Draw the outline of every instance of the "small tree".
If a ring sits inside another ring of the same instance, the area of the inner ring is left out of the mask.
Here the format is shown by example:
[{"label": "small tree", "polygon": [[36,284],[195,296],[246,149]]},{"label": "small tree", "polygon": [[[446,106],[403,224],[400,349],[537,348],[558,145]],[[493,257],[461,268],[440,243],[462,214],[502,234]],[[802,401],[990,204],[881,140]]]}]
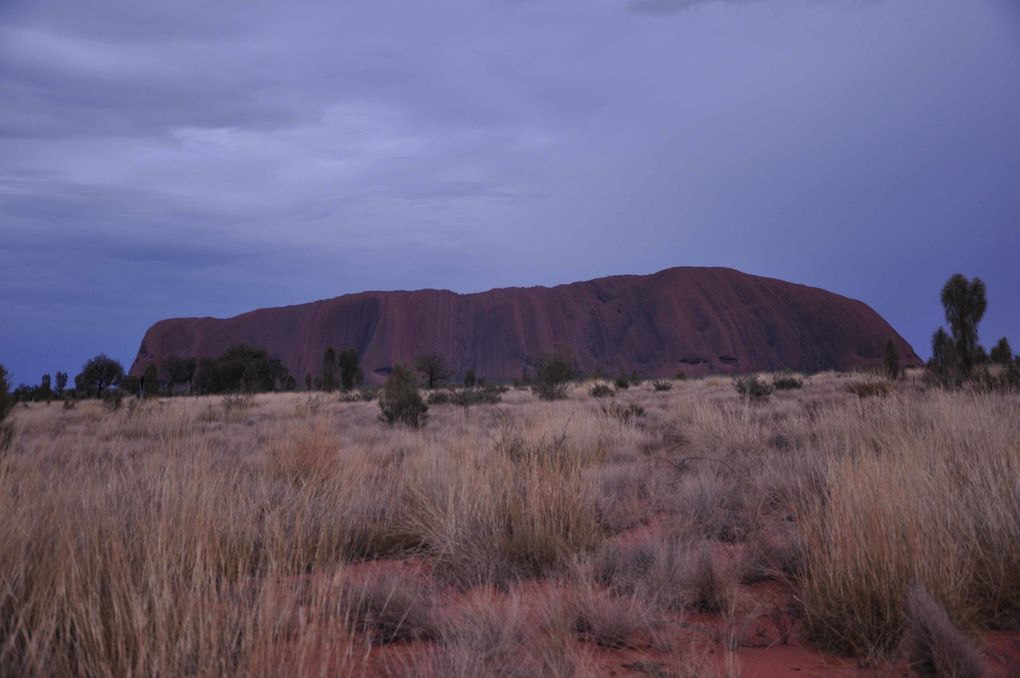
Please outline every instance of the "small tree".
[{"label": "small tree", "polygon": [[322,378],[322,385],[324,391],[331,392],[336,389],[337,385],[336,370],[336,354],[333,347],[328,347],[325,352],[323,361]]},{"label": "small tree", "polygon": [[393,369],[387,378],[382,393],[379,398],[379,404],[381,411],[380,418],[389,425],[400,423],[414,428],[418,428],[426,424],[428,407],[423,400],[418,390],[415,373],[398,364]]},{"label": "small tree", "polygon": [[62,399],[68,382],[68,374],[59,371],[55,373],[56,391],[57,397]]},{"label": "small tree", "polygon": [[9,391],[8,372],[4,366],[0,364],[0,451],[7,449],[11,444],[13,437],[13,424],[8,419],[9,414],[15,405],[15,400],[10,396]]},{"label": "small tree", "polygon": [[348,391],[352,390],[361,381],[360,358],[357,348],[349,348],[340,352],[338,359],[338,364],[340,371],[340,379],[343,390]]},{"label": "small tree", "polygon": [[39,390],[40,399],[47,401],[47,403],[52,399],[52,385],[51,376],[47,374],[42,375]]},{"label": "small tree", "polygon": [[941,292],[941,299],[954,341],[958,359],[965,375],[969,375],[974,362],[978,339],[978,325],[984,314],[987,307],[985,286],[982,280],[976,277],[970,282],[962,274],[955,274],[946,283]]},{"label": "small tree", "polygon": [[1006,337],[1002,337],[991,351],[990,357],[992,362],[997,364],[1008,365],[1013,361],[1013,353],[1010,345]]},{"label": "small tree", "polygon": [[118,384],[124,375],[123,366],[117,361],[103,354],[99,354],[84,364],[81,372],[82,384],[85,389],[95,393],[97,398],[101,398],[103,390],[110,386]]},{"label": "small tree", "polygon": [[305,379],[305,390],[311,392],[313,387],[313,380],[312,376],[310,372],[306,372]]},{"label": "small tree", "polygon": [[437,353],[430,353],[418,357],[415,362],[415,369],[425,377],[426,383],[426,387],[430,390],[436,387],[443,381],[450,377],[452,373],[444,357]]},{"label": "small tree", "polygon": [[163,361],[163,371],[169,380],[172,389],[179,384],[188,383],[189,394],[191,390],[197,365],[197,361],[194,357],[188,358],[184,358],[174,355],[170,355]]},{"label": "small tree", "polygon": [[572,358],[567,351],[549,351],[541,358],[537,367],[535,383],[533,390],[540,399],[547,400],[565,399],[567,383],[574,378],[575,373]]},{"label": "small tree", "polygon": [[473,369],[469,368],[465,373],[464,384],[467,387],[473,387],[476,385],[477,381],[475,373]]},{"label": "small tree", "polygon": [[883,361],[885,373],[890,380],[895,380],[899,378],[900,370],[899,354],[892,339],[889,339],[885,345]]},{"label": "small tree", "polygon": [[146,369],[143,375],[141,384],[144,397],[148,398],[158,395],[159,387],[159,382],[158,371],[155,364],[150,363]]}]

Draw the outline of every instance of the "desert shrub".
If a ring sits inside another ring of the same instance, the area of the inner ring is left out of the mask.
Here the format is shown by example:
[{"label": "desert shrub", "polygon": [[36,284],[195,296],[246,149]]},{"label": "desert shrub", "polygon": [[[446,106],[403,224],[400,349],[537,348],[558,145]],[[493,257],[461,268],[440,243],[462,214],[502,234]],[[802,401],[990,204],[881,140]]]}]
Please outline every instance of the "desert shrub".
[{"label": "desert shrub", "polygon": [[471,388],[475,386],[477,382],[477,378],[473,369],[470,368],[466,370],[464,378],[464,386]]},{"label": "desert shrub", "polygon": [[417,380],[414,374],[400,365],[396,365],[388,376],[379,399],[380,415],[381,420],[391,425],[399,423],[414,428],[422,427],[426,424],[428,407],[420,395],[417,384]]},{"label": "desert shrub", "polygon": [[618,389],[628,389],[630,386],[630,382],[628,378],[624,375],[619,375],[614,381],[614,386]]},{"label": "desert shrub", "polygon": [[955,628],[948,614],[922,586],[914,584],[907,594],[908,623],[904,643],[911,669],[921,676],[951,676],[955,678],[978,678],[985,675],[981,654],[963,634]]},{"label": "desert shrub", "polygon": [[421,577],[413,573],[395,572],[391,570],[384,570],[371,574],[362,580],[349,583],[344,596],[355,630],[369,634],[375,644],[432,639],[436,634],[436,628],[433,618],[434,591]]},{"label": "desert shrub", "polygon": [[683,381],[687,379],[687,373],[682,370],[678,370],[676,374],[674,375],[674,379],[678,381]]},{"label": "desert shrub", "polygon": [[629,403],[625,404],[614,401],[608,403],[604,403],[599,406],[599,409],[603,415],[617,419],[624,423],[628,423],[645,415],[645,410],[642,406],[635,403]]},{"label": "desert shrub", "polygon": [[590,388],[589,393],[592,397],[598,398],[614,396],[615,392],[614,388],[605,382],[598,382]]},{"label": "desert shrub", "polygon": [[473,405],[496,404],[500,402],[502,394],[500,390],[496,388],[485,387],[481,388],[460,389],[451,394],[449,402],[454,405],[466,408]]},{"label": "desert shrub", "polygon": [[653,389],[658,392],[663,392],[671,390],[673,386],[672,382],[665,380],[658,379],[652,382]]},{"label": "desert shrub", "polygon": [[118,388],[109,388],[103,392],[102,401],[105,407],[112,412],[120,409],[124,400],[124,392]]},{"label": "desert shrub", "polygon": [[15,404],[15,400],[9,395],[9,386],[7,378],[7,369],[2,365],[0,365],[0,451],[7,449],[10,445],[12,441],[14,432],[12,422],[8,420],[9,415]]},{"label": "desert shrub", "polygon": [[802,380],[797,376],[790,374],[784,374],[782,375],[777,375],[772,379],[772,384],[775,390],[792,390],[801,389],[803,385]]},{"label": "desert shrub", "polygon": [[897,380],[900,375],[900,364],[899,353],[892,339],[889,339],[884,347],[883,356],[883,369],[888,379],[893,380]]},{"label": "desert shrub", "polygon": [[865,399],[871,397],[885,397],[889,395],[892,389],[888,383],[876,381],[860,381],[847,384],[847,390],[855,395],[860,399]]},{"label": "desert shrub", "polygon": [[734,388],[741,397],[752,402],[766,402],[774,391],[774,386],[766,382],[756,375],[742,378],[735,378],[732,383]]},{"label": "desert shrub", "polygon": [[536,381],[532,388],[535,394],[542,400],[558,400],[566,397],[567,385],[570,380],[574,378],[575,374],[572,360],[566,352],[548,352],[540,360],[536,370]]},{"label": "desert shrub", "polygon": [[77,401],[73,399],[68,399],[63,401],[63,410],[74,410],[77,404]]}]

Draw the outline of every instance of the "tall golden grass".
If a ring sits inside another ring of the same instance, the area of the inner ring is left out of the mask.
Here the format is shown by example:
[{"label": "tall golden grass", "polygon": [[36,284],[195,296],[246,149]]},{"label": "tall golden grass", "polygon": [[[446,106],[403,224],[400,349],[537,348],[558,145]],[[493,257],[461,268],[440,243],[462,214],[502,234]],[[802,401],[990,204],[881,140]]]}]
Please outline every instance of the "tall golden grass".
[{"label": "tall golden grass", "polygon": [[[921,585],[963,631],[1008,627],[1020,620],[1020,395],[931,391],[916,381],[898,384],[889,395],[859,400],[841,374],[806,378],[802,390],[777,392],[766,404],[747,403],[722,379],[678,381],[666,392],[649,385],[619,393],[615,399],[644,408],[644,415],[617,418],[579,384],[564,402],[540,402],[527,392],[510,391],[499,405],[464,408],[435,406],[423,431],[379,423],[375,404],[293,394],[261,395],[239,409],[214,398],[173,399],[110,412],[88,401],[71,410],[39,404],[16,410],[16,439],[0,463],[0,675],[360,675],[370,669],[373,647],[390,639],[430,638],[436,644],[407,670],[470,676],[479,666],[511,665],[510,655],[548,675],[584,673],[584,661],[570,649],[575,641],[625,647],[633,633],[657,633],[683,610],[736,612],[738,580],[779,577],[793,583],[807,634],[821,648],[870,656],[894,653],[908,624],[907,591]],[[360,562],[413,555],[440,595],[408,598],[352,575]],[[552,624],[544,637],[525,618],[519,582],[540,578],[563,590],[573,622]],[[493,586],[503,616],[475,607],[433,618],[454,593]],[[719,549],[740,549],[747,557],[723,563],[712,558]],[[632,546],[629,529],[647,530],[647,546]]]}]

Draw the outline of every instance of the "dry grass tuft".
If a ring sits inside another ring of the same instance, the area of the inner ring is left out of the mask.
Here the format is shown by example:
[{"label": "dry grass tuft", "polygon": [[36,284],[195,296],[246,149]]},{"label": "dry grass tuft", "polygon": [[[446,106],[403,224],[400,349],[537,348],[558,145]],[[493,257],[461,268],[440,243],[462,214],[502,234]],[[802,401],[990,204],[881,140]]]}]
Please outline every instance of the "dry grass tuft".
[{"label": "dry grass tuft", "polygon": [[911,669],[921,676],[951,676],[955,678],[977,678],[985,674],[980,654],[966,637],[954,627],[947,613],[921,586],[915,585],[909,591],[907,597],[908,623],[905,641]]}]

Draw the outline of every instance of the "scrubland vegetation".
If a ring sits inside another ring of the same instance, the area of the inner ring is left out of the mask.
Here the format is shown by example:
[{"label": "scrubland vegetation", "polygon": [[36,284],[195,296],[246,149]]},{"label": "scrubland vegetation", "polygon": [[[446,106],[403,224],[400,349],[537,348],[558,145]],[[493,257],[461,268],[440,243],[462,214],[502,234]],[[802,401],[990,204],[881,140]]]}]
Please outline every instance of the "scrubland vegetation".
[{"label": "scrubland vegetation", "polygon": [[[20,405],[12,412],[13,439],[0,461],[0,675],[427,675],[439,676],[758,675],[752,653],[793,647],[835,673],[911,666],[943,676],[1017,671],[994,632],[1016,631],[1020,613],[1020,395],[1007,389],[935,388],[914,372],[894,382],[862,375],[765,375],[741,393],[724,377],[632,385],[626,390],[553,380],[565,399],[546,401],[541,390],[512,389],[468,407],[432,402],[426,427],[385,424],[378,403],[339,394],[288,393],[134,401],[114,412],[97,401]],[[867,398],[850,390],[881,383]]]}]

